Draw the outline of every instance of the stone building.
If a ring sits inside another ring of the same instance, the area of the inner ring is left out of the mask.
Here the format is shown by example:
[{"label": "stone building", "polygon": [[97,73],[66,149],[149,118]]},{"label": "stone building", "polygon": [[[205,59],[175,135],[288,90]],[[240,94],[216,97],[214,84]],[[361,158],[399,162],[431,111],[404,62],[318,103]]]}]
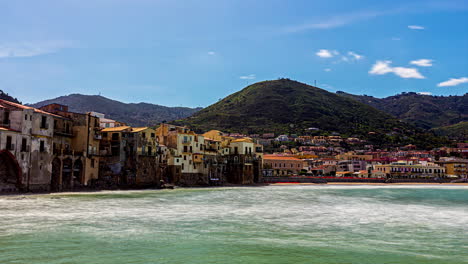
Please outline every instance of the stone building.
[{"label": "stone building", "polygon": [[71,190],[86,186],[92,186],[94,181],[98,180],[99,172],[99,149],[101,137],[100,131],[99,118],[91,115],[89,112],[85,114],[81,113],[70,112],[68,106],[57,104],[50,104],[40,108],[40,109],[54,114],[54,145],[53,149],[54,157],[52,164],[53,174],[51,185],[53,190]]},{"label": "stone building", "polygon": [[0,100],[0,153],[0,173],[0,191],[46,191],[50,190],[52,167],[53,124],[55,115],[41,110],[4,100]]}]

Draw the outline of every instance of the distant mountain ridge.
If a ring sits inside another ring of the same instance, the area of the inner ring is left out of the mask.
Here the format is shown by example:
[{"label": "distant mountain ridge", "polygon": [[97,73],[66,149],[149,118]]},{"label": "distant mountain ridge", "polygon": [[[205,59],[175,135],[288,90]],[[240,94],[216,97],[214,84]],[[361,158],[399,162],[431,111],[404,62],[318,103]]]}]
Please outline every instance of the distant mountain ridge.
[{"label": "distant mountain ridge", "polygon": [[125,103],[97,95],[70,94],[66,96],[62,96],[52,99],[43,101],[29,105],[38,108],[50,104],[55,103],[69,106],[69,111],[83,113],[93,111],[105,114],[107,118],[127,123],[132,126],[154,126],[164,121],[171,121],[187,117],[202,109],[200,108],[176,107],[169,107],[147,103]]},{"label": "distant mountain ridge", "polygon": [[299,132],[312,126],[324,131],[332,131],[354,135],[365,135],[369,132],[387,133],[396,130],[414,130],[412,126],[399,121],[392,116],[368,105],[347,97],[338,95],[316,87],[288,79],[278,79],[280,80],[258,82],[249,86],[198,112],[187,119],[176,121],[180,124],[184,124],[201,131],[216,129],[235,132],[256,133],[268,132],[285,133],[293,131]]},{"label": "distant mountain ridge", "polygon": [[384,98],[383,99],[365,95],[355,95],[339,91],[337,94],[346,97],[351,98],[360,102],[367,104],[423,129],[430,129],[440,127],[445,127],[468,121],[468,94],[461,96],[439,96],[423,95],[412,92],[404,93]]}]

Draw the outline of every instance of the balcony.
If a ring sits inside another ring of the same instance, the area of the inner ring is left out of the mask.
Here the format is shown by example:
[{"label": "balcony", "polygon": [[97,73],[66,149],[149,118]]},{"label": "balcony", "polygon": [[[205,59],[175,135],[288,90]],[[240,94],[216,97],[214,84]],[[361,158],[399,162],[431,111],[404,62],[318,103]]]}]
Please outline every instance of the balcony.
[{"label": "balcony", "polygon": [[94,134],[93,138],[96,140],[101,140],[102,139],[102,135]]},{"label": "balcony", "polygon": [[69,131],[65,130],[54,130],[54,135],[61,136],[72,137],[73,135],[73,133],[72,132],[68,130]]}]

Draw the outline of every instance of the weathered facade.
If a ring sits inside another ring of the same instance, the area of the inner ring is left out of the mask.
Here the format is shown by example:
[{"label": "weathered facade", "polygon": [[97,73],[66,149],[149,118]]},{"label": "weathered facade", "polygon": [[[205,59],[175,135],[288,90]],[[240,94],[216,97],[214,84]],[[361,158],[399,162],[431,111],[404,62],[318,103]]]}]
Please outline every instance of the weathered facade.
[{"label": "weathered facade", "polygon": [[[0,151],[2,151],[2,161],[12,162],[13,165],[3,165],[4,168],[0,174],[0,178],[6,179],[5,186],[0,188],[10,191],[46,191],[50,190],[50,184],[52,169],[53,119],[54,115],[41,110],[25,106],[4,100],[0,100],[0,118],[2,121],[0,133]],[[16,184],[12,188],[12,173],[17,175]]]},{"label": "weathered facade", "polygon": [[85,114],[79,113],[69,112],[67,106],[56,104],[52,104],[41,107],[41,110],[55,114],[54,123],[54,146],[53,150],[54,158],[52,165],[53,170],[51,183],[52,189],[57,191],[66,190],[72,190],[87,186],[92,186],[94,181],[98,180],[99,170],[99,148],[101,137],[99,123],[99,118],[93,116],[89,113]]}]

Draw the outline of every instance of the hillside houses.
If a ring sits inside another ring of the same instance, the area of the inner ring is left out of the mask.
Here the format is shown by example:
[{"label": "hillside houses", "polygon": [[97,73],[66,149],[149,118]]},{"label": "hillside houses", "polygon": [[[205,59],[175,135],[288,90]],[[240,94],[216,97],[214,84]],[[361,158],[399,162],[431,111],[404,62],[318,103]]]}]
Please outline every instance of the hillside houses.
[{"label": "hillside houses", "polygon": [[187,127],[163,123],[156,127],[132,127],[91,112],[86,114],[70,112],[67,106],[56,104],[46,105],[39,109],[0,99],[0,193],[27,192],[66,191],[96,189],[160,187],[169,184],[181,186],[198,186],[243,185],[262,183],[264,177],[282,177],[299,176],[347,178],[424,179],[447,178],[462,179],[467,177],[467,159],[450,157],[449,152],[462,157],[468,152],[468,145],[460,144],[455,148],[442,148],[431,151],[422,151],[410,146],[394,149],[379,150],[367,145],[365,141],[351,137],[346,139],[336,135],[326,136],[276,135],[272,133],[246,135],[237,133],[228,134],[217,130],[212,130],[199,134]]}]

